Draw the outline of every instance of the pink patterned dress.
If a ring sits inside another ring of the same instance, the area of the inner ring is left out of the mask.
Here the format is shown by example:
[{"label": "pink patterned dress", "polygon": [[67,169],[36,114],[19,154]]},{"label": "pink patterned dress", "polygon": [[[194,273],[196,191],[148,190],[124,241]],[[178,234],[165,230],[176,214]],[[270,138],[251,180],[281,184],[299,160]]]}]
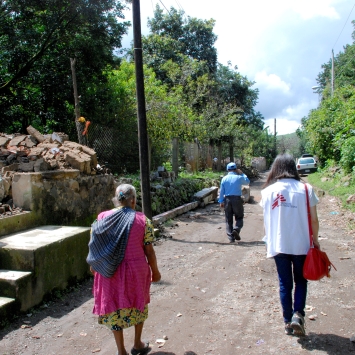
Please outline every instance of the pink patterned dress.
[{"label": "pink patterned dress", "polygon": [[[151,244],[154,240],[154,230],[151,222],[142,212],[136,212],[136,216],[130,231],[124,258],[122,262],[118,267],[115,273],[111,278],[107,278],[96,272],[94,278],[93,295],[94,293],[94,304],[93,313],[99,315],[98,322],[107,326],[112,330],[121,330],[143,322],[148,318],[148,305],[150,297],[151,271],[144,252],[144,245]],[[106,217],[113,213],[116,209],[99,213],[98,220]]]}]

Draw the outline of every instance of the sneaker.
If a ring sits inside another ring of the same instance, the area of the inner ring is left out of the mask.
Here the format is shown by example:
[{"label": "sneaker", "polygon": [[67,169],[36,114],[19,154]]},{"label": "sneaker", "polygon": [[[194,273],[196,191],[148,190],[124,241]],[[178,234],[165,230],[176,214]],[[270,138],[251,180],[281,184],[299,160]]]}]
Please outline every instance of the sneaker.
[{"label": "sneaker", "polygon": [[294,331],[292,327],[290,322],[286,323],[285,324],[285,334],[288,335],[293,335],[294,333]]},{"label": "sneaker", "polygon": [[238,230],[234,229],[232,232],[232,234],[236,240],[241,240],[240,235]]},{"label": "sneaker", "polygon": [[229,238],[229,243],[235,243],[235,240],[233,239],[234,240],[230,239]]},{"label": "sneaker", "polygon": [[295,312],[292,318],[291,325],[292,329],[293,329],[295,334],[300,335],[305,335],[305,322],[304,318],[299,312]]}]

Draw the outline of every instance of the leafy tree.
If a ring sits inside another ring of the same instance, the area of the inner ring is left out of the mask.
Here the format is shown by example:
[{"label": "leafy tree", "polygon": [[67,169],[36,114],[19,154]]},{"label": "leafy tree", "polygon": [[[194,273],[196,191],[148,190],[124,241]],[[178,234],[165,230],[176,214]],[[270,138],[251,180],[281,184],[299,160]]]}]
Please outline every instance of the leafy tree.
[{"label": "leafy tree", "polygon": [[42,129],[65,128],[73,119],[73,94],[69,58],[77,58],[77,74],[80,91],[83,99],[83,114],[86,114],[85,105],[91,106],[85,98],[85,90],[95,85],[104,85],[107,80],[102,73],[107,64],[114,65],[118,62],[113,54],[113,50],[120,47],[122,35],[126,32],[128,23],[119,21],[122,16],[123,6],[120,1],[110,0],[105,1],[91,0],[52,0],[14,0],[1,2],[0,29],[0,106],[1,110],[0,123],[4,129],[24,132],[29,123]]},{"label": "leafy tree", "polygon": [[208,70],[212,73],[216,71],[217,67],[217,52],[214,44],[217,38],[213,31],[215,20],[202,20],[190,17],[184,18],[184,12],[181,10],[176,10],[172,6],[168,14],[164,14],[162,9],[157,4],[153,18],[148,20],[148,26],[151,30],[151,34],[143,38],[144,59],[148,66],[152,67],[155,71],[159,80],[166,81],[166,72],[163,68],[163,64],[169,60],[182,65],[185,57],[206,63]]},{"label": "leafy tree", "polygon": [[351,86],[347,86],[335,90],[333,97],[327,98],[322,101],[319,108],[310,112],[307,118],[303,122],[304,129],[308,141],[307,145],[310,149],[310,153],[315,153],[323,164],[326,160],[334,160],[338,162],[341,157],[342,146],[347,140],[355,135],[355,89]]}]

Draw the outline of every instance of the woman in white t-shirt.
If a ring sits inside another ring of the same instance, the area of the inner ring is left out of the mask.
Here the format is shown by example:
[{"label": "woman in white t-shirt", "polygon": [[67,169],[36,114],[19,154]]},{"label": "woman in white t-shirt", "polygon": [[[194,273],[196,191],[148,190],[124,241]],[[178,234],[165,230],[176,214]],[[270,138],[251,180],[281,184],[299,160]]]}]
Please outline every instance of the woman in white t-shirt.
[{"label": "woman in white t-shirt", "polygon": [[[295,162],[292,156],[286,154],[277,156],[270,170],[267,180],[261,193],[262,197],[260,204],[264,211],[264,222],[265,236],[263,240],[267,243],[267,258],[274,258],[279,277],[280,297],[285,325],[285,334],[290,335],[305,335],[304,324],[305,309],[307,290],[307,281],[303,276],[303,265],[308,251],[310,247],[305,184],[300,181]],[[309,197],[311,220],[314,245],[319,248],[318,235],[319,225],[316,206],[319,201],[311,185],[307,184]],[[295,283],[294,299],[292,303],[292,291]]]}]

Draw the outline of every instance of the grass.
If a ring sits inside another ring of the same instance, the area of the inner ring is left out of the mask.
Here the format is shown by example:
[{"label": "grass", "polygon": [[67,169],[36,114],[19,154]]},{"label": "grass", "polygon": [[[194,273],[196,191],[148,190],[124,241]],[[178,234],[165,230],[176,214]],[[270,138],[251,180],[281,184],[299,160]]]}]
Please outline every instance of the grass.
[{"label": "grass", "polygon": [[220,179],[221,174],[223,174],[223,172],[216,172],[209,170],[200,172],[193,173],[189,173],[185,171],[179,172],[179,176],[180,178],[195,179],[203,178],[212,179]]},{"label": "grass", "polygon": [[[349,196],[355,194],[355,183],[349,174],[349,186],[343,186],[346,182],[344,179],[344,175],[339,174],[335,174],[335,175],[331,177],[327,176],[324,172],[318,172],[313,174],[308,175],[308,179],[309,183],[315,186],[324,191],[328,194],[332,196],[338,197],[341,201],[344,208],[351,211],[351,212],[355,212],[355,204],[353,203],[348,204],[346,201]],[[323,176],[329,178],[325,181],[322,181]]]}]

